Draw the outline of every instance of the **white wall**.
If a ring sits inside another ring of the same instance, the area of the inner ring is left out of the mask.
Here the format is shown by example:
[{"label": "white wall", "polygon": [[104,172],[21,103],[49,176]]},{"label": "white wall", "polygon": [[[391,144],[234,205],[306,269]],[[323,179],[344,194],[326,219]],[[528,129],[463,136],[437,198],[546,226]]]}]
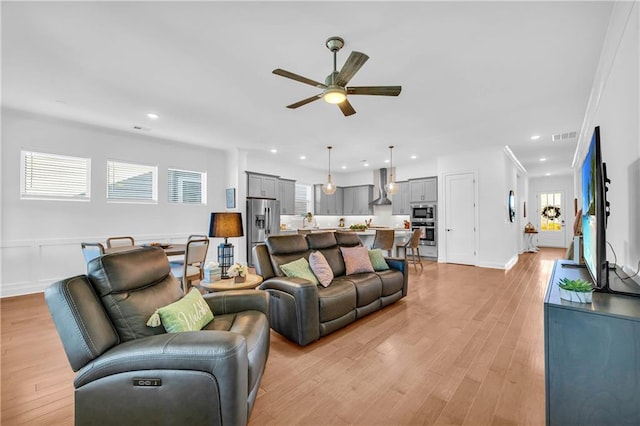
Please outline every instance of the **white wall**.
[{"label": "white wall", "polygon": [[[640,111],[639,103],[640,95],[640,3],[636,1],[632,3],[617,2],[614,8],[584,121],[581,134],[574,170],[579,189],[580,170],[594,126],[600,125],[602,156],[607,165],[608,176],[611,180],[607,197],[611,204],[611,213],[607,229],[607,239],[616,252],[618,264],[623,266],[627,272],[635,271],[640,260]],[[608,247],[607,260],[614,262],[613,255]]]},{"label": "white wall", "polygon": [[[140,135],[101,128],[28,113],[4,109],[2,117],[2,239],[0,243],[2,270],[0,282],[2,296],[39,292],[57,279],[85,273],[86,269],[80,247],[82,241],[104,241],[108,236],[131,235],[139,241],[184,241],[189,234],[208,232],[210,211],[225,211],[225,194],[228,154],[224,152]],[[21,149],[91,158],[91,202],[28,200],[20,200],[20,153]],[[158,165],[158,204],[106,203],[106,162],[109,158]],[[207,172],[207,205],[179,205],[167,203],[167,167]],[[211,239],[212,251],[220,241]]]}]

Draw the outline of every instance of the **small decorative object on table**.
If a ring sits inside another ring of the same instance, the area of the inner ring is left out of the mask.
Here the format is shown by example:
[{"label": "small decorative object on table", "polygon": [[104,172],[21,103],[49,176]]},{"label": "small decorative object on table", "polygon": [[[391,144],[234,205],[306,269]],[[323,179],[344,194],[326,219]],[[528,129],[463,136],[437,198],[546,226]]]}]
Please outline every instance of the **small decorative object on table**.
[{"label": "small decorative object on table", "polygon": [[592,303],[592,295],[593,289],[590,283],[581,279],[571,280],[567,278],[564,278],[559,281],[560,298],[568,301],[582,303]]},{"label": "small decorative object on table", "polygon": [[204,280],[208,282],[212,283],[221,279],[221,269],[218,263],[213,261],[206,264],[204,268]]},{"label": "small decorative object on table", "polygon": [[228,273],[229,277],[234,277],[234,282],[241,283],[245,282],[248,271],[248,267],[239,263],[235,263],[229,268]]}]

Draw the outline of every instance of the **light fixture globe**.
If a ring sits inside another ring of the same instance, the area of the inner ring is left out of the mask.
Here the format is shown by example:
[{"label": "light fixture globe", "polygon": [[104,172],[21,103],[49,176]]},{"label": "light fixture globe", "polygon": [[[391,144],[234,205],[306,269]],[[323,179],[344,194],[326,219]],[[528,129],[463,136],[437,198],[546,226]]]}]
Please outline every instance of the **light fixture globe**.
[{"label": "light fixture globe", "polygon": [[335,193],[337,188],[333,183],[331,179],[331,175],[328,176],[328,180],[324,185],[323,183],[322,189],[323,193],[328,194],[326,195],[331,195]]},{"label": "light fixture globe", "polygon": [[329,86],[324,92],[322,96],[325,101],[330,104],[340,104],[346,100],[346,91],[342,88],[338,86]]},{"label": "light fixture globe", "polygon": [[335,193],[337,188],[333,183],[332,181],[331,174],[331,152],[332,146],[328,146],[327,148],[329,153],[328,159],[329,157],[328,177],[327,181],[324,185],[323,183],[322,189],[323,193],[327,195],[331,195]]},{"label": "light fixture globe", "polygon": [[388,195],[393,195],[397,193],[399,189],[399,185],[398,185],[394,182],[393,175],[393,170],[392,151],[394,147],[395,146],[389,146],[390,152],[390,173],[389,182],[385,185],[385,189]]}]

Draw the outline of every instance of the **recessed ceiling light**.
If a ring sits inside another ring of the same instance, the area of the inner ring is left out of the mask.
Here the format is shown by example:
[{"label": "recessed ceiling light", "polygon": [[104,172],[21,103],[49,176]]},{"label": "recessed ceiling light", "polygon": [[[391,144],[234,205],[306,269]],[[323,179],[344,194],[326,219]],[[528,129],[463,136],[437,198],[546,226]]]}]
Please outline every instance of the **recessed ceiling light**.
[{"label": "recessed ceiling light", "polygon": [[342,167],[341,165],[341,169],[347,169],[347,166],[343,165]]},{"label": "recessed ceiling light", "polygon": [[154,113],[146,113],[147,117],[154,120],[159,118],[159,115]]},{"label": "recessed ceiling light", "polygon": [[385,159],[384,162],[384,163],[388,163],[391,161],[389,159]]},{"label": "recessed ceiling light", "polygon": [[409,158],[413,159],[417,159],[417,155],[411,155],[411,157]]},{"label": "recessed ceiling light", "polygon": [[540,139],[540,135],[534,135],[529,139],[533,140],[537,140]]},{"label": "recessed ceiling light", "polygon": [[299,157],[301,160],[305,160],[307,157],[304,155],[302,155]]},{"label": "recessed ceiling light", "polygon": [[545,176],[549,176],[552,174],[550,173],[546,173]]},{"label": "recessed ceiling light", "polygon": [[278,152],[277,149],[273,148],[271,149],[270,150],[271,153],[276,153]]},{"label": "recessed ceiling light", "polygon": [[365,162],[363,164],[364,167],[368,167],[369,165],[369,163]]},{"label": "recessed ceiling light", "polygon": [[547,160],[546,158],[540,158],[539,161],[543,162]]}]

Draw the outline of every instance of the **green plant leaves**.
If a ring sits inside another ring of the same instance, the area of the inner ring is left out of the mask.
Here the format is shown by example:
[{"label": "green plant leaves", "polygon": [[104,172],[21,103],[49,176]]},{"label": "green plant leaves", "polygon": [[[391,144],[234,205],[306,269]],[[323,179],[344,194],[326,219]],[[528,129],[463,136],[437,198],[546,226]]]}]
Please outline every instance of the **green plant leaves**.
[{"label": "green plant leaves", "polygon": [[593,290],[591,284],[586,281],[581,279],[571,280],[567,278],[564,278],[559,281],[559,287],[565,290],[579,292],[590,292]]}]

